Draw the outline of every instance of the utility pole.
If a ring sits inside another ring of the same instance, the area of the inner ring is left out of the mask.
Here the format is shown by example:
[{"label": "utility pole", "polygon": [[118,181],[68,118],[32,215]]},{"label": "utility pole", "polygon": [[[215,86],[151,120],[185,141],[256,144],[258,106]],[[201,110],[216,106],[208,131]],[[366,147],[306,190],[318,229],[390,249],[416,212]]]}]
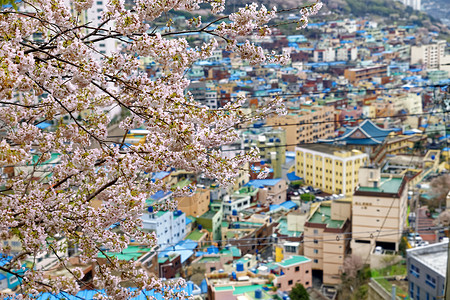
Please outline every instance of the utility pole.
[{"label": "utility pole", "polygon": [[[446,147],[448,148],[449,146],[447,134],[447,128],[448,116],[450,112],[450,87],[447,87],[447,89],[445,92],[443,99],[441,103],[445,121],[444,122],[445,130],[444,135],[445,133],[445,139]],[[450,283],[450,242],[448,242],[447,263],[446,277],[445,292],[445,300],[450,300],[450,293],[449,289]],[[447,164],[449,163],[449,159],[447,155]]]}]

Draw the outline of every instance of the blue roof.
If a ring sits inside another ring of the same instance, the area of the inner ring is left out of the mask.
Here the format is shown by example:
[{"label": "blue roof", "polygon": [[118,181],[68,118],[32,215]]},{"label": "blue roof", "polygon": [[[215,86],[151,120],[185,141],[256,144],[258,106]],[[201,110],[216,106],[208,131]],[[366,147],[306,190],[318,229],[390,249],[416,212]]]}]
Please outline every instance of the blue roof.
[{"label": "blue roof", "polygon": [[198,243],[192,240],[188,239],[181,241],[177,244],[187,249],[193,250],[197,248],[198,244]]},{"label": "blue roof", "polygon": [[295,175],[295,171],[294,171],[290,173],[287,173],[287,177],[289,181],[294,181],[301,180],[304,178],[298,177],[299,176]]},{"label": "blue roof", "polygon": [[153,174],[152,178],[155,179],[162,179],[169,175],[170,173],[171,172],[162,171],[160,172],[153,173]]},{"label": "blue roof", "polygon": [[180,254],[181,258],[181,263],[183,263],[193,255],[194,255],[194,251],[193,251],[198,245],[198,243],[192,240],[188,239],[186,240],[181,241],[175,246],[171,246],[162,251],[158,254],[158,257],[165,257],[169,256],[170,253],[176,253]]},{"label": "blue roof", "polygon": [[218,254],[219,252],[219,248],[213,245],[211,247],[210,245],[207,249],[207,253],[210,254]]},{"label": "blue roof", "polygon": [[281,206],[278,204],[273,204],[275,205],[270,205],[270,211],[274,211],[280,209]]},{"label": "blue roof", "polygon": [[297,208],[298,206],[298,205],[291,201],[287,201],[282,203],[279,205],[285,208],[288,209],[290,209]]},{"label": "blue roof", "polygon": [[158,255],[159,258],[168,257],[171,253],[175,253],[180,254],[181,258],[181,263],[183,263],[193,255],[194,255],[194,251],[188,249],[178,245],[174,246],[171,246],[160,252]]},{"label": "blue roof", "polygon": [[252,186],[256,188],[262,188],[265,186],[273,186],[280,182],[281,178],[277,178],[275,179],[259,179],[251,180],[244,186]]},{"label": "blue roof", "polygon": [[409,131],[404,131],[403,134],[410,135],[416,134],[416,132],[415,131],[407,130]]},{"label": "blue roof", "polygon": [[287,201],[280,204],[278,204],[270,205],[270,211],[275,211],[279,209],[286,209],[288,210],[293,209],[298,207],[298,205],[291,201]]},{"label": "blue roof", "polygon": [[153,195],[149,197],[151,198],[149,199],[156,200],[156,201],[162,199],[168,195],[169,195],[173,192],[166,192],[161,190],[157,192]]},{"label": "blue roof", "polygon": [[2,267],[10,262],[13,258],[12,256],[8,256],[4,254],[0,254],[0,267]]},{"label": "blue roof", "polygon": [[[65,292],[60,293],[56,295],[46,292],[39,295],[35,300],[61,300],[59,299],[75,300],[84,299],[89,300],[94,299],[94,296],[100,293],[104,294],[106,292],[103,290],[83,290],[78,292],[76,296],[73,296]],[[165,299],[162,294],[153,290],[149,291],[145,290],[138,296],[131,299],[138,300],[145,300],[149,297],[153,297],[157,300],[161,300]],[[193,288],[193,283],[187,282],[186,287],[182,289],[188,294],[192,296]]]},{"label": "blue roof", "polygon": [[[332,140],[324,140],[325,142],[334,141],[344,141],[348,144],[357,145],[361,144],[362,145],[374,145],[381,144],[385,139],[393,130],[391,129],[385,129],[381,128],[374,124],[371,120],[367,119],[362,122],[362,123],[355,127],[348,127],[342,136]],[[365,138],[351,138],[351,135],[358,130],[364,134]]]},{"label": "blue roof", "polygon": [[51,126],[51,124],[47,122],[43,122],[36,125],[36,127],[40,129],[44,129],[50,126]]}]

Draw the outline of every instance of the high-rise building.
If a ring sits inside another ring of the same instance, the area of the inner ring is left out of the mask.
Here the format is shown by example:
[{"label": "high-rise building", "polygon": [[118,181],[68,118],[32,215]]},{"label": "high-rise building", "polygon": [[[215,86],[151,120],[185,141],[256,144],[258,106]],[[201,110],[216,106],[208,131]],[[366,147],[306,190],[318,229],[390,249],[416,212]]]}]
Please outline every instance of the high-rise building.
[{"label": "high-rise building", "polygon": [[415,10],[421,10],[421,0],[401,0],[401,1],[404,5],[412,7]]},{"label": "high-rise building", "polygon": [[334,107],[330,106],[304,105],[299,108],[290,108],[288,114],[283,116],[275,116],[267,118],[267,124],[274,127],[281,126],[286,132],[286,142],[288,151],[294,151],[296,145],[307,143],[315,142],[319,139],[326,139],[334,136]]},{"label": "high-rise building", "polygon": [[411,58],[410,60],[411,64],[416,64],[418,63],[424,65],[428,69],[439,69],[443,62],[445,54],[446,40],[440,40],[433,43],[428,44],[424,45],[412,46],[411,49]]}]

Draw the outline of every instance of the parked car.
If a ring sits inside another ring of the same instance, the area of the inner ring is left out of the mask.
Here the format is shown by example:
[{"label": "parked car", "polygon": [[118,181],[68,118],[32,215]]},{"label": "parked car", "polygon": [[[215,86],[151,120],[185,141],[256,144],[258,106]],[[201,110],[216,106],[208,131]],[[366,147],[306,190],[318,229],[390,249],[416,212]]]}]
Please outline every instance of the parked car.
[{"label": "parked car", "polygon": [[409,233],[408,236],[408,240],[411,241],[416,241],[418,243],[422,241],[423,241],[423,240],[419,233]]},{"label": "parked car", "polygon": [[383,248],[381,246],[377,246],[376,248],[375,246],[374,254],[383,254]]}]

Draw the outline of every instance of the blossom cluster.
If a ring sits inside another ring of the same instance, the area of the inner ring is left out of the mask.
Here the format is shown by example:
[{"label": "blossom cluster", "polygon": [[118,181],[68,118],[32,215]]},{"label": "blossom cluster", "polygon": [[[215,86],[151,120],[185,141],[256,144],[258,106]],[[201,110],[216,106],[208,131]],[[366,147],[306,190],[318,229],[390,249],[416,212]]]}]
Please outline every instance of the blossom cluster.
[{"label": "blossom cluster", "polygon": [[[98,294],[98,298],[128,299],[144,289],[165,292],[168,298],[184,299],[188,296],[171,287],[181,287],[185,281],[163,282],[147,273],[137,263],[120,261],[104,252],[121,252],[133,241],[153,247],[157,243],[155,234],[142,231],[141,217],[146,209],[146,200],[159,190],[172,191],[176,195],[185,195],[192,192],[189,188],[174,189],[162,180],[151,180],[151,174],[173,168],[202,173],[224,185],[233,184],[242,166],[259,157],[257,148],[227,160],[223,158],[220,147],[237,141],[236,126],[263,118],[269,114],[285,112],[281,98],[274,98],[247,116],[242,109],[246,99],[241,98],[218,109],[212,110],[196,101],[192,95],[186,92],[189,82],[184,75],[197,60],[208,59],[219,46],[220,39],[225,40],[228,48],[253,64],[270,62],[287,63],[288,55],[267,52],[245,38],[255,32],[269,34],[267,24],[276,17],[277,11],[251,4],[228,17],[229,21],[212,30],[197,17],[192,32],[210,33],[211,39],[195,48],[175,33],[150,31],[151,23],[170,10],[197,10],[202,0],[137,0],[130,9],[123,0],[109,0],[102,14],[101,25],[94,28],[84,18],[86,11],[92,9],[93,0],[31,0],[22,2],[19,11],[0,8],[0,123],[5,132],[0,141],[0,166],[6,171],[0,180],[0,239],[19,239],[23,249],[8,267],[12,274],[21,267],[24,259],[31,259],[40,254],[57,255],[76,243],[80,262],[94,265],[94,286],[106,290],[107,295]],[[72,269],[72,277],[45,277],[42,269],[30,268],[23,274],[22,298],[33,298],[44,288],[56,294],[62,291],[74,294],[81,288],[82,271],[78,269]],[[135,145],[123,145],[127,132],[139,126],[149,131],[144,141]],[[142,70],[142,57],[161,71],[158,77],[150,77]],[[107,40],[116,41],[121,45],[109,53],[98,52],[97,45]],[[207,1],[213,14],[224,10],[223,0]],[[176,210],[176,202],[168,202],[154,208]],[[121,115],[113,125],[110,110],[119,109]],[[317,11],[320,4],[316,4],[303,13],[310,15]],[[111,136],[111,127],[122,131],[120,138]],[[109,263],[101,264],[97,259],[99,253],[107,257]],[[137,290],[123,288],[123,282],[130,282]],[[0,245],[0,252],[10,254],[11,248]],[[42,123],[51,123],[51,130],[42,129]],[[120,232],[110,229],[116,224],[120,224]],[[245,39],[240,45],[235,41],[239,38]],[[68,262],[61,256],[61,265]]]}]

